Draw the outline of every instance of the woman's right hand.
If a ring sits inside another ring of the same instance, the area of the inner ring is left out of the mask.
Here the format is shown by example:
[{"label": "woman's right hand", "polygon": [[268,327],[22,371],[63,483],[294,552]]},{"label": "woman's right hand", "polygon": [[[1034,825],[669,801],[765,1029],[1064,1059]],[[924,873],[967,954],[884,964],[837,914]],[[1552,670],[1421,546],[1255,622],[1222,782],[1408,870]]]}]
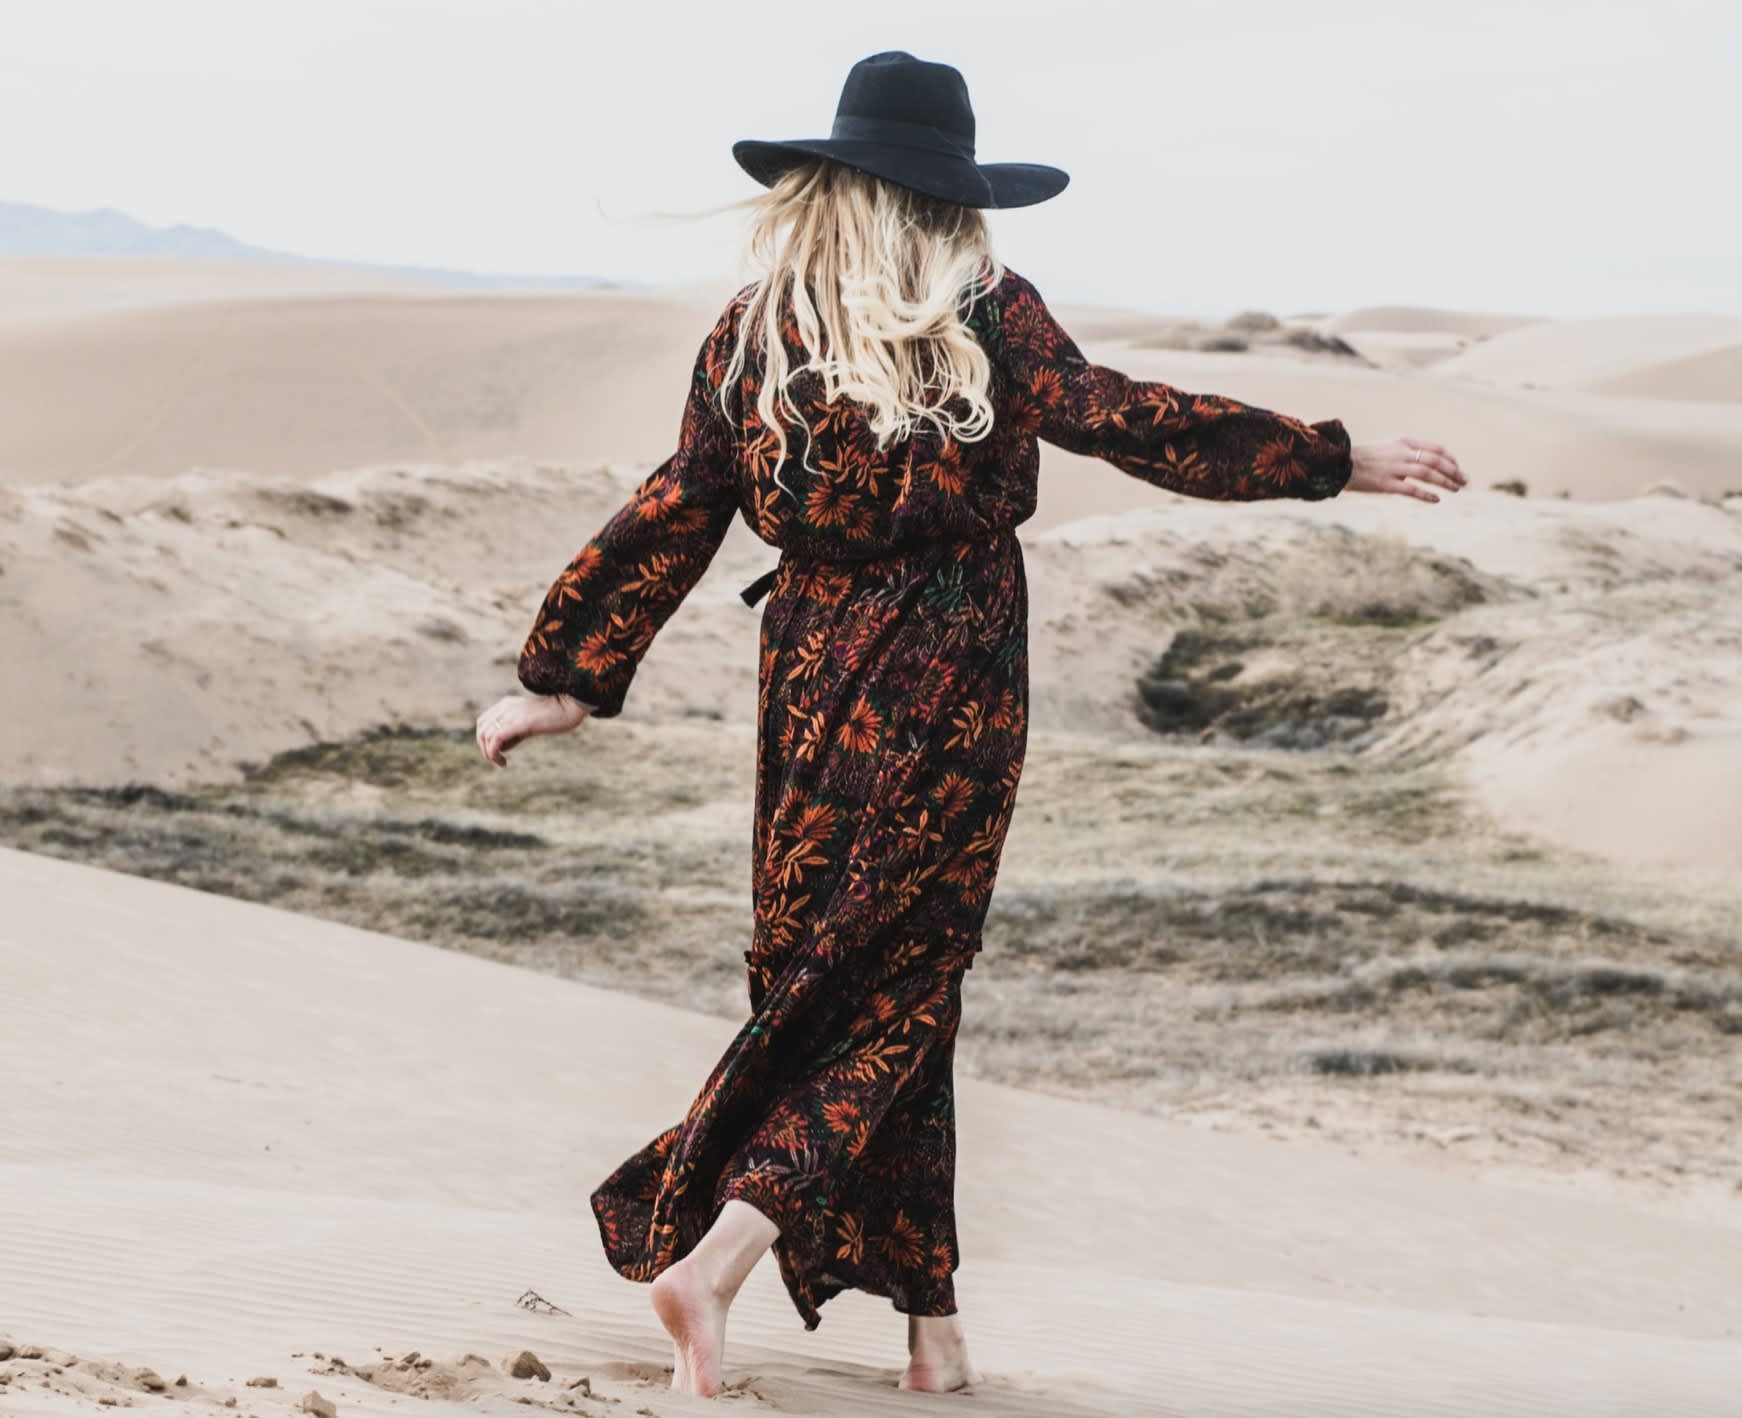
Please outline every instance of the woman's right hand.
[{"label": "woman's right hand", "polygon": [[1390,442],[1355,446],[1351,451],[1353,472],[1342,490],[1409,495],[1429,502],[1439,502],[1439,497],[1425,488],[1415,486],[1409,479],[1417,479],[1456,491],[1465,486],[1467,480],[1456,460],[1442,445],[1421,438],[1400,437]]},{"label": "woman's right hand", "polygon": [[478,717],[476,735],[480,749],[486,759],[499,767],[508,767],[506,753],[529,736],[566,733],[578,727],[592,712],[587,706],[567,695],[514,694],[497,701]]}]

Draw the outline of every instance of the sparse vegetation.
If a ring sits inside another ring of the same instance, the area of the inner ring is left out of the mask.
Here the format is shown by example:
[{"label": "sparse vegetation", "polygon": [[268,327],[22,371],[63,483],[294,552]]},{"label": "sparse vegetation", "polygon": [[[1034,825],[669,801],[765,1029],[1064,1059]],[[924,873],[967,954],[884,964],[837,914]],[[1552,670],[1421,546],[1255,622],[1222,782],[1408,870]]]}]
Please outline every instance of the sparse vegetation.
[{"label": "sparse vegetation", "polygon": [[1261,311],[1242,311],[1229,318],[1225,323],[1227,329],[1252,333],[1273,331],[1281,327],[1281,322],[1272,313]]},{"label": "sparse vegetation", "polygon": [[354,510],[353,505],[345,499],[313,489],[268,487],[259,489],[255,495],[260,501],[268,506],[281,509],[293,515],[320,519],[349,516]]},{"label": "sparse vegetation", "polygon": [[[1742,967],[1729,904],[1634,889],[1607,868],[1493,831],[1441,767],[1371,763],[1365,755],[1277,753],[1237,746],[1124,745],[1045,737],[1033,745],[959,1045],[963,1072],[1177,1116],[1229,1117],[1347,1137],[1453,1137],[1542,1163],[1721,1178],[1742,1163],[1732,1119],[1742,1106]],[[740,950],[751,925],[746,865],[754,741],[709,723],[616,726],[611,754],[569,739],[530,746],[505,773],[482,764],[469,734],[386,730],[275,757],[233,785],[8,791],[0,795],[0,835],[11,844],[348,922],[733,1017],[746,1007]],[[1199,632],[1176,641],[1174,668],[1214,683],[1230,642]]]},{"label": "sparse vegetation", "polygon": [[1175,320],[1162,329],[1131,340],[1133,348],[1239,353],[1251,350],[1297,351],[1310,355],[1329,355],[1364,365],[1372,363],[1340,337],[1319,332],[1305,322],[1284,322],[1265,312],[1242,312],[1214,326],[1195,320]]},{"label": "sparse vegetation", "polygon": [[1249,677],[1240,655],[1269,645],[1259,633],[1219,634],[1188,629],[1178,632],[1167,650],[1137,682],[1139,719],[1160,734],[1190,733],[1203,737],[1217,734],[1274,747],[1311,748],[1362,737],[1387,708],[1383,694],[1372,687],[1344,685],[1316,689],[1302,674],[1278,673]]}]

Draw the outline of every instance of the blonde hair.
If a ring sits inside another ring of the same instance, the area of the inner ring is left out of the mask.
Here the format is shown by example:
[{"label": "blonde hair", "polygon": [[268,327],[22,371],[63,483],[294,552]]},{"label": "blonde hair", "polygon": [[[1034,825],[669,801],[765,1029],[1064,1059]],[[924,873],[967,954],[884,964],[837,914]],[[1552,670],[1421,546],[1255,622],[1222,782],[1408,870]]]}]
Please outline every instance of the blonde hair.
[{"label": "blonde hair", "polygon": [[[1004,274],[980,210],[922,194],[823,158],[804,161],[747,204],[754,213],[746,241],[745,256],[761,273],[743,311],[718,397],[724,409],[754,346],[764,353],[755,407],[762,423],[775,429],[779,448],[774,481],[791,493],[778,476],[790,449],[781,411],[802,426],[803,418],[787,387],[794,377],[811,370],[821,376],[826,401],[845,395],[864,405],[879,450],[929,424],[942,436],[970,442],[985,438],[993,424],[988,356],[962,320],[970,300],[993,289]],[[782,332],[789,298],[792,320],[809,359],[794,368]],[[811,442],[806,426],[805,467]]]}]

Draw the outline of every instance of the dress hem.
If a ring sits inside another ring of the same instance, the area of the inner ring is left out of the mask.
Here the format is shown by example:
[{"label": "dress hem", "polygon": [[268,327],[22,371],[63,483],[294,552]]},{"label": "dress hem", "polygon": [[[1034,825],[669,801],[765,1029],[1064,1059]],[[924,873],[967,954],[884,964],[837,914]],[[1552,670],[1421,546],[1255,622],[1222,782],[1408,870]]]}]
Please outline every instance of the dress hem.
[{"label": "dress hem", "polygon": [[[808,1248],[819,1263],[809,1269],[819,1278],[809,1286],[799,1277],[805,1271],[794,1261],[790,1229],[784,1227],[771,1245],[783,1285],[808,1332],[820,1327],[822,1305],[844,1290],[853,1289],[888,1300],[898,1312],[921,1318],[950,1316],[960,1312],[954,1295],[953,1276],[922,1291],[912,1287],[888,1286],[831,1275],[821,1258],[827,1248],[818,1244]],[[648,1261],[621,1258],[597,1195],[589,1202],[607,1260],[617,1274],[636,1283],[649,1284],[688,1253],[670,1255],[662,1265],[652,1269]],[[777,1193],[751,1178],[734,1178],[725,1185],[708,1219],[710,1229],[728,1199],[740,1198],[780,1225],[777,1213],[783,1209]]]}]

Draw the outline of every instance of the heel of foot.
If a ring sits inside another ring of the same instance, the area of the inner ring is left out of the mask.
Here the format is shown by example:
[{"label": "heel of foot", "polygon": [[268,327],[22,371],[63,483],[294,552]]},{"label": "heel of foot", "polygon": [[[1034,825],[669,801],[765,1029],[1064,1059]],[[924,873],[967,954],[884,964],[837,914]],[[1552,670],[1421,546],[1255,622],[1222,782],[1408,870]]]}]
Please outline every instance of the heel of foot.
[{"label": "heel of foot", "polygon": [[897,1382],[902,1389],[925,1392],[953,1392],[983,1382],[983,1376],[970,1365],[919,1365],[910,1363]]}]

